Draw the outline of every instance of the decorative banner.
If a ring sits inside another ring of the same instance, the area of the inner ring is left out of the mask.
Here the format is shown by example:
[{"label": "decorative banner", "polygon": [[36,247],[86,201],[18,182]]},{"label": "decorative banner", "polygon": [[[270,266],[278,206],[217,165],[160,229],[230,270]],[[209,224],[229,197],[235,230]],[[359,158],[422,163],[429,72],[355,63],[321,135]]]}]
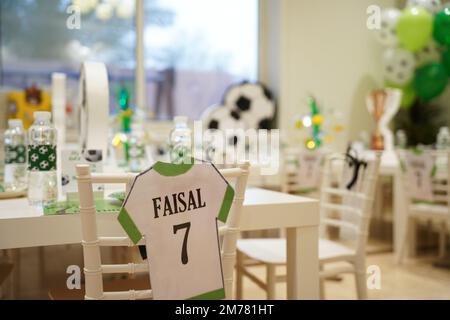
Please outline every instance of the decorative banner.
[{"label": "decorative banner", "polygon": [[234,191],[213,165],[208,163],[200,164],[174,164],[157,162],[154,166],[136,177],[119,215],[119,221],[130,238],[135,243],[145,236],[153,295],[155,299],[221,299],[225,297],[221,263],[220,249],[217,228],[217,221],[226,222],[234,195]]},{"label": "decorative banner", "polygon": [[323,157],[323,153],[315,150],[316,151],[305,151],[300,153],[298,159],[299,168],[298,175],[298,182],[299,188],[303,190],[310,189],[317,189],[320,187],[321,175],[321,169]]},{"label": "decorative banner", "polygon": [[109,94],[108,83],[108,77],[106,67],[103,63],[91,62],[84,62],[80,72],[80,111],[81,117],[80,121],[81,129],[81,150],[92,149],[90,150],[98,149],[102,150],[103,155],[107,155],[108,137]]},{"label": "decorative banner", "polygon": [[413,152],[406,152],[404,159],[404,168],[406,171],[406,175],[409,197],[414,200],[433,201],[432,182],[432,175],[434,167],[434,159],[431,154],[427,153],[417,154]]},{"label": "decorative banner", "polygon": [[[64,149],[61,153],[61,179],[59,183],[62,187],[61,189],[62,193],[67,195],[68,197],[70,193],[77,193],[76,172],[76,165],[81,164],[89,164],[92,172],[102,172],[103,167],[102,156],[102,150],[85,150],[82,154],[79,150],[73,149]],[[103,191],[103,185],[95,186],[95,191]],[[101,195],[103,196],[103,192]]]}]

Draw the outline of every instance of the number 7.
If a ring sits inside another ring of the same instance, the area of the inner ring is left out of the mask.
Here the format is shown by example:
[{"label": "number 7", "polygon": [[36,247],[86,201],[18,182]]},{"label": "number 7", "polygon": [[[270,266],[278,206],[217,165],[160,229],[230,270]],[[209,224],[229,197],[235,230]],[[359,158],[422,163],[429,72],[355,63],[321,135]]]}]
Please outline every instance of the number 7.
[{"label": "number 7", "polygon": [[176,234],[178,230],[183,229],[185,228],[186,230],[182,246],[181,259],[182,264],[187,264],[188,262],[187,245],[187,241],[191,224],[192,223],[188,222],[186,223],[175,225],[173,227],[173,234]]}]

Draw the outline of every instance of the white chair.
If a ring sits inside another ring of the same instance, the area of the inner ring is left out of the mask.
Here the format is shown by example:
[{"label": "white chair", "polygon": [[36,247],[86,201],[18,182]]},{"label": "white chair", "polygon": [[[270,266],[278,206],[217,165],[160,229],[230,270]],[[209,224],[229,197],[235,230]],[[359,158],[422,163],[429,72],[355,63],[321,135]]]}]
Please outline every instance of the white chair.
[{"label": "white chair", "polygon": [[[282,174],[281,191],[285,193],[296,194],[305,194],[310,197],[317,198],[319,197],[320,181],[320,175],[315,184],[310,181],[306,186],[300,179],[302,160],[310,154],[316,156],[320,159],[326,154],[318,153],[322,151],[316,151],[302,150],[298,148],[288,148],[283,153]],[[313,163],[314,167],[313,170],[321,171],[322,162],[317,163]]]},{"label": "white chair", "polygon": [[[82,229],[82,240],[84,263],[85,285],[85,299],[152,299],[152,290],[135,290],[104,292],[103,281],[103,274],[118,273],[126,273],[130,274],[148,272],[148,263],[108,264],[102,264],[100,247],[105,246],[135,246],[128,237],[102,237],[97,235],[96,216],[92,185],[96,183],[106,184],[111,183],[123,183],[129,185],[135,175],[130,174],[91,174],[89,165],[77,165],[77,172],[78,188],[80,200],[80,210]],[[219,235],[223,236],[221,246],[222,265],[226,299],[231,299],[232,295],[233,274],[236,256],[236,243],[239,231],[240,218],[247,181],[249,164],[245,163],[235,168],[219,170],[226,179],[235,179],[235,194],[232,207],[225,225],[219,228]],[[144,244],[143,240],[137,244]]]},{"label": "white chair", "polygon": [[416,237],[415,233],[417,223],[421,222],[425,222],[437,227],[439,234],[439,257],[444,258],[447,246],[447,236],[450,229],[450,214],[449,199],[450,193],[449,189],[450,185],[448,184],[450,171],[448,159],[450,155],[447,151],[436,151],[428,150],[423,152],[433,158],[435,172],[434,176],[426,175],[422,178],[424,182],[431,185],[432,193],[432,199],[428,201],[422,201],[419,199],[414,199],[410,192],[410,182],[408,176],[408,166],[405,167],[407,151],[398,149],[397,153],[400,160],[403,164],[402,176],[405,193],[405,198],[407,214],[406,226],[403,240],[400,248],[399,263],[403,262],[407,246],[411,245],[411,250],[416,251]]},{"label": "white chair", "polygon": [[[336,186],[333,182],[333,172],[332,167],[337,155],[329,155],[325,162],[322,183],[320,203],[321,221],[321,236],[325,235],[328,227],[338,227],[341,234],[349,234],[352,238],[349,245],[323,238],[319,242],[319,254],[321,285],[321,294],[323,298],[323,279],[334,277],[342,273],[355,273],[358,299],[367,299],[366,280],[365,247],[367,242],[369,223],[373,205],[373,201],[380,160],[378,153],[373,160],[369,160],[366,167],[360,167],[358,178],[355,184],[351,190]],[[284,281],[285,277],[276,275],[276,266],[286,265],[286,239],[243,239],[238,241],[237,278],[237,299],[242,298],[242,276],[246,276],[267,292],[268,299],[275,299],[275,285],[277,281]],[[266,265],[267,275],[265,283],[252,274],[245,265],[245,256]],[[325,269],[324,266],[329,263],[339,261],[346,262],[345,266]],[[341,198],[341,204],[331,200],[337,196]]]}]

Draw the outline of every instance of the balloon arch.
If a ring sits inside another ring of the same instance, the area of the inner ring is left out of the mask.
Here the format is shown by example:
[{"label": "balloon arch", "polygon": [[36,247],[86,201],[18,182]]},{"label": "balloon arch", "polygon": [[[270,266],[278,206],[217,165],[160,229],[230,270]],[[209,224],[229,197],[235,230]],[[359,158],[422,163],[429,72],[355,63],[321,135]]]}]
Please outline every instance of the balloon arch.
[{"label": "balloon arch", "polygon": [[409,0],[405,8],[401,10],[394,8],[384,9],[381,13],[381,21],[380,28],[375,31],[377,40],[386,47],[383,57],[383,71],[386,86],[401,89],[403,94],[401,106],[406,109],[412,106],[416,99],[426,102],[441,95],[447,87],[450,74],[450,4],[443,6],[439,0]]}]

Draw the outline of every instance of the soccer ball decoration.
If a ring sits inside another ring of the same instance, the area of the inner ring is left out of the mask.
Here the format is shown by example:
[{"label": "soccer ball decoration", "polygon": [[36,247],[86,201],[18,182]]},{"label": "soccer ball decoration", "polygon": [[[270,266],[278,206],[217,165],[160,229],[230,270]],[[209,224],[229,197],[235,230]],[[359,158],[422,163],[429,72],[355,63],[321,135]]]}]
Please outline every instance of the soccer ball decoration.
[{"label": "soccer ball decoration", "polygon": [[82,153],[85,160],[89,162],[98,162],[102,161],[102,150],[88,149],[89,150],[84,150]]},{"label": "soccer ball decoration", "polygon": [[[226,130],[246,129],[245,123],[241,118],[241,114],[235,110],[231,110],[231,109],[225,106],[221,105],[216,105],[207,109],[202,117],[206,124],[206,128],[212,130],[218,130],[222,131],[226,134]],[[236,145],[238,142],[238,137],[232,133],[231,135],[226,137],[228,145]]]},{"label": "soccer ball decoration", "polygon": [[271,92],[263,85],[259,83],[254,83],[244,82],[230,87],[225,93],[223,99],[223,103],[230,111],[239,116],[239,118],[244,122],[247,129],[272,129],[275,112],[275,103]]},{"label": "soccer ball decoration", "polygon": [[440,0],[408,0],[407,5],[407,7],[422,7],[428,11],[432,14],[437,14],[438,12],[442,10],[442,5]]},{"label": "soccer ball decoration", "polygon": [[385,51],[383,57],[383,61],[384,75],[387,80],[400,85],[405,85],[410,82],[414,75],[415,62],[414,55],[410,52],[404,49],[398,48],[390,48]]}]

